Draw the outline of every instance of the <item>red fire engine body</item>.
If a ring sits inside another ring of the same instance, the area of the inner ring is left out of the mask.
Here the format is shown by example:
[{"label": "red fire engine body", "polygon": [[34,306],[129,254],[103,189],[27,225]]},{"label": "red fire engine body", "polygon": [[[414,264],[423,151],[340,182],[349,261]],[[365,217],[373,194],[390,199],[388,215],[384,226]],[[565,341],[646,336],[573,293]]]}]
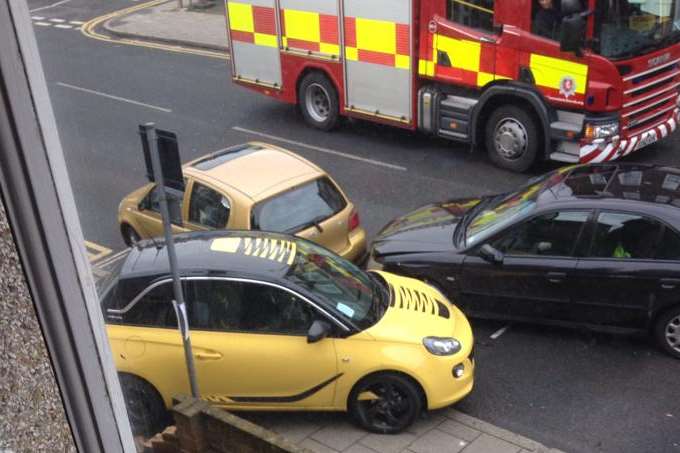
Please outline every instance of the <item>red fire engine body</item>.
[{"label": "red fire engine body", "polygon": [[306,120],[316,128],[330,130],[341,116],[362,118],[485,147],[496,165],[523,172],[538,158],[573,163],[610,161],[629,154],[671,134],[679,122],[680,49],[675,28],[680,24],[680,7],[665,0],[645,0],[637,6],[621,0],[555,0],[556,34],[542,37],[531,31],[536,25],[538,3],[533,0],[449,0],[226,0],[233,82],[288,103],[298,103]]}]

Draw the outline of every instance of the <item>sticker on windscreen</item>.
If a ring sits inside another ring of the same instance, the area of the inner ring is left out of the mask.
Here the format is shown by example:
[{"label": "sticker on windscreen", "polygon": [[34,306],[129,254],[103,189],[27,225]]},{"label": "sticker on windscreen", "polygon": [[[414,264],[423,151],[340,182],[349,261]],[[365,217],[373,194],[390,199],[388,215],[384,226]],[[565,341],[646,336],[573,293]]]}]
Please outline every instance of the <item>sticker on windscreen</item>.
[{"label": "sticker on windscreen", "polygon": [[342,303],[337,303],[336,307],[340,312],[344,314],[350,318],[352,318],[355,312],[353,309],[346,305]]},{"label": "sticker on windscreen", "polygon": [[211,250],[220,252],[237,254],[270,260],[291,265],[295,258],[297,247],[295,242],[291,241],[266,238],[220,238],[212,241],[211,246]]}]

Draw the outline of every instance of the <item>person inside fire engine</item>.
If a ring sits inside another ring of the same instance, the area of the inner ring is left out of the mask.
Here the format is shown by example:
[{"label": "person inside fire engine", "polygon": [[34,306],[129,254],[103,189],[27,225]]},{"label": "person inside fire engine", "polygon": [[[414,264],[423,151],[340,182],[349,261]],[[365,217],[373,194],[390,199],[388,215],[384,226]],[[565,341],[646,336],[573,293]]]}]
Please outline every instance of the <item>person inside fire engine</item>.
[{"label": "person inside fire engine", "polygon": [[556,7],[553,0],[538,0],[538,5],[535,9],[536,13],[535,14],[532,28],[534,34],[545,37],[549,39],[556,39],[558,36],[562,19],[559,11]]}]

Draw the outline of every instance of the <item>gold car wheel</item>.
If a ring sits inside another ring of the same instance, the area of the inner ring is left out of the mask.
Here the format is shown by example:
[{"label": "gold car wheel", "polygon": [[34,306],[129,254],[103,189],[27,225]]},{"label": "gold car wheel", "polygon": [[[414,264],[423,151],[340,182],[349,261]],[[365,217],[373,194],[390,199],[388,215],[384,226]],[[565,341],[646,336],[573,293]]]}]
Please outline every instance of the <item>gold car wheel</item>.
[{"label": "gold car wheel", "polygon": [[125,244],[129,247],[136,245],[141,239],[141,236],[137,232],[132,226],[126,224],[122,228],[122,233]]},{"label": "gold car wheel", "polygon": [[350,411],[355,420],[364,428],[372,432],[384,434],[396,434],[407,428],[416,420],[422,409],[422,403],[419,390],[416,385],[407,378],[396,374],[380,374],[378,375],[370,376],[359,383],[352,393],[350,404]]}]

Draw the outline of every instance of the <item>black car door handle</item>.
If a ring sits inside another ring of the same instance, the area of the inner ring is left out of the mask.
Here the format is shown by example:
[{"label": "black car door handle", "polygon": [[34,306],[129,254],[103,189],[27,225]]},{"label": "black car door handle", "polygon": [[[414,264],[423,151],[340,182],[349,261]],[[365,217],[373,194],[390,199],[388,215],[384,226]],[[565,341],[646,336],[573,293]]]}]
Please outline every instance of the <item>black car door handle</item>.
[{"label": "black car door handle", "polygon": [[548,272],[546,275],[550,283],[562,283],[567,276],[567,274],[563,272]]},{"label": "black car door handle", "polygon": [[662,289],[666,289],[668,290],[675,289],[680,283],[680,279],[669,278],[665,278],[660,280],[661,285]]}]

